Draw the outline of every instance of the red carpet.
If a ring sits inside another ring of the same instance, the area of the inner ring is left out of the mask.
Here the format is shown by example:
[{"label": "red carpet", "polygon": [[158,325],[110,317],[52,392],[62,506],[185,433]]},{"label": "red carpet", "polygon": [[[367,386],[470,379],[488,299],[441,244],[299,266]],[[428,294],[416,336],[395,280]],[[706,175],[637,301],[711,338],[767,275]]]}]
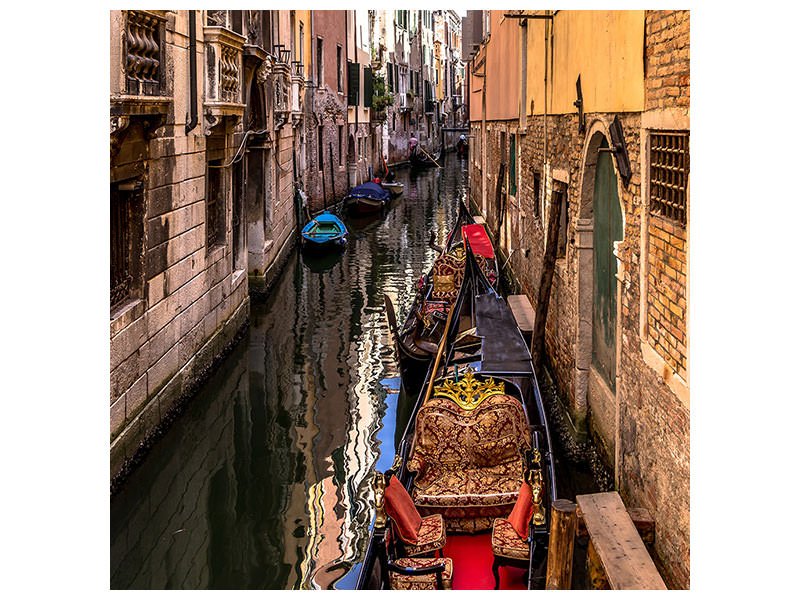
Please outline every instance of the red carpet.
[{"label": "red carpet", "polygon": [[[453,584],[454,590],[494,590],[494,581],[492,571],[493,555],[491,551],[491,532],[471,535],[465,534],[457,534],[448,532],[446,544],[443,553],[453,560]],[[500,590],[518,590],[527,589],[524,581],[525,569],[508,566],[500,568]]]}]

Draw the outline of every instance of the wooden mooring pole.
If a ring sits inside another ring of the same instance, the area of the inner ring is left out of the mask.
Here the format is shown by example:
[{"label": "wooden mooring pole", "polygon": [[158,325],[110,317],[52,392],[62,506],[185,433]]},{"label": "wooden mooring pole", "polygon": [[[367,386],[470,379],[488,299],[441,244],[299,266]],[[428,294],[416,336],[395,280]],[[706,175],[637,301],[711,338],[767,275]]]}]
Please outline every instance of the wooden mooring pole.
[{"label": "wooden mooring pole", "polygon": [[574,543],[577,524],[576,504],[566,499],[559,499],[552,503],[551,512],[551,527],[549,539],[546,578],[546,590],[566,590],[571,588]]}]

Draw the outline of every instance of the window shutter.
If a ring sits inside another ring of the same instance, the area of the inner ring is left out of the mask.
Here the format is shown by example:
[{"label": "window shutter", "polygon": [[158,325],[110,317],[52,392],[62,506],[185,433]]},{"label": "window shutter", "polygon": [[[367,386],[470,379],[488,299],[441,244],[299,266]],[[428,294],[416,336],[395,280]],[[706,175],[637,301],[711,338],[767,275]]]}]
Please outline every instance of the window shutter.
[{"label": "window shutter", "polygon": [[347,63],[348,77],[347,81],[348,87],[348,106],[358,106],[359,88],[359,64],[348,61]]},{"label": "window shutter", "polygon": [[366,107],[371,107],[372,105],[373,88],[372,71],[370,67],[367,66],[363,67],[364,81],[364,98],[363,105]]},{"label": "window shutter", "polygon": [[387,77],[388,91],[394,91],[393,86],[393,78],[394,68],[392,64],[388,62],[387,67]]}]

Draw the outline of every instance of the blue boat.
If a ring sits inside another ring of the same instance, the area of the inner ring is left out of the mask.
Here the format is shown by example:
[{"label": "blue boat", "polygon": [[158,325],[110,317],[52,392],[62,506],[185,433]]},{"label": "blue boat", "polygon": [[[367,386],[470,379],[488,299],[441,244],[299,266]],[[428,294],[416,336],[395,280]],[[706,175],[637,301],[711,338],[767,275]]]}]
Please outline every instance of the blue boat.
[{"label": "blue boat", "polygon": [[347,241],[346,237],[347,233],[346,227],[338,217],[326,210],[311,219],[303,228],[301,232],[301,239],[304,247],[321,249],[331,247],[344,246]]},{"label": "blue boat", "polygon": [[368,181],[351,189],[347,196],[345,196],[344,201],[345,208],[352,212],[363,213],[377,212],[383,209],[390,201],[390,192],[380,184],[372,181]]}]

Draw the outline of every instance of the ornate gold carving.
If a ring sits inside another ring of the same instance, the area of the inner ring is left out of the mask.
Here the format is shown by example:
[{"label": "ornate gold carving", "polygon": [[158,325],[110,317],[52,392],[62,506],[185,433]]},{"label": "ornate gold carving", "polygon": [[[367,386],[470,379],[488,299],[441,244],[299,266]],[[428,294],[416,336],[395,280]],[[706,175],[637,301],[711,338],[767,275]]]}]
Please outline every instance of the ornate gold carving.
[{"label": "ornate gold carving", "polygon": [[434,387],[434,396],[448,398],[466,410],[474,410],[486,399],[492,396],[504,394],[504,382],[496,382],[490,377],[483,381],[477,380],[470,370],[457,383],[449,379],[445,380],[442,385]]},{"label": "ornate gold carving", "polygon": [[527,474],[527,480],[531,488],[532,494],[533,516],[533,525],[540,526],[544,525],[546,520],[543,503],[544,495],[544,486],[541,468],[541,455],[539,450],[535,448],[532,451],[532,463],[534,467],[529,470]]},{"label": "ornate gold carving", "polygon": [[450,256],[457,262],[463,262],[467,256],[463,247],[459,246],[447,254]]},{"label": "ornate gold carving", "polygon": [[375,494],[375,505],[376,509],[375,528],[382,528],[386,526],[387,519],[384,506],[385,481],[383,475],[380,471],[376,470],[374,474],[373,482],[373,486]]}]

